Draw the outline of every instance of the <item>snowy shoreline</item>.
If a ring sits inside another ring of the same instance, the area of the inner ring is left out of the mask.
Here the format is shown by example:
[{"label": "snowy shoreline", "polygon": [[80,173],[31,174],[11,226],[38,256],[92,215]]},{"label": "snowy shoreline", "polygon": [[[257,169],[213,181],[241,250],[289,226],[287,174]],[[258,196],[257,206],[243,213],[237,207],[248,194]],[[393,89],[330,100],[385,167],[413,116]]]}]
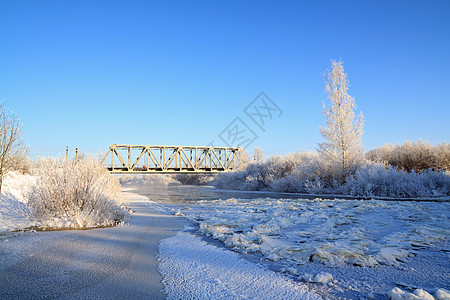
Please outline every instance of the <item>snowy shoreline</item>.
[{"label": "snowy shoreline", "polygon": [[183,228],[181,219],[157,211],[149,203],[147,198],[134,193],[127,192],[125,188],[123,194],[127,199],[135,212],[126,225],[107,228],[99,228],[87,230],[75,230],[26,232],[18,235],[11,233],[0,237],[0,299],[144,299],[150,297],[154,299],[164,299],[162,279],[158,269],[158,247],[161,240],[170,237]]},{"label": "snowy shoreline", "polygon": [[163,240],[159,246],[161,256],[159,269],[162,274],[168,299],[320,299],[321,297],[310,291],[308,286],[290,279],[278,273],[266,269],[261,265],[252,263],[241,258],[237,253],[219,248],[209,244],[193,234],[181,230],[176,236]]},{"label": "snowy shoreline", "polygon": [[210,186],[198,186],[206,191],[212,191],[220,193],[222,192],[227,193],[259,194],[264,195],[278,195],[282,197],[312,199],[316,198],[329,199],[338,199],[361,200],[373,200],[396,201],[414,201],[437,202],[450,202],[450,196],[421,197],[410,197],[406,198],[392,197],[375,197],[377,196],[370,197],[360,196],[358,197],[349,195],[333,194],[296,193],[278,192],[268,190],[266,191],[259,191],[237,190],[223,189],[217,188]]}]

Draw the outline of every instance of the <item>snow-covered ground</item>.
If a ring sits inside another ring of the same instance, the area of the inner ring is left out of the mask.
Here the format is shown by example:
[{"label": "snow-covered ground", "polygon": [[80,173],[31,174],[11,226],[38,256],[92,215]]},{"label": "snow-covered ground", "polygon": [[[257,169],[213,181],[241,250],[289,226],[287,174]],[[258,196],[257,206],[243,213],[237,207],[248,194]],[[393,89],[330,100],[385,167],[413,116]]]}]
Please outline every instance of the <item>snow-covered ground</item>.
[{"label": "snow-covered ground", "polygon": [[124,192],[123,196],[135,212],[125,227],[121,226],[83,230],[43,231],[29,231],[17,235],[12,233],[0,235],[0,299],[138,299],[164,299],[162,279],[158,271],[158,247],[161,240],[170,237],[183,228],[182,219],[156,211],[149,206],[147,198],[131,193]]},{"label": "snow-covered ground", "polygon": [[26,209],[23,194],[29,184],[34,180],[32,176],[28,175],[20,175],[13,172],[9,172],[3,182],[0,204],[0,232],[11,231],[33,226],[36,223],[26,218],[22,212]]},{"label": "snow-covered ground", "polygon": [[163,240],[160,245],[160,264],[159,268],[162,275],[166,293],[169,299],[319,299],[319,296],[309,291],[307,285],[295,281],[285,277],[280,274],[264,268],[260,265],[252,263],[240,257],[235,253],[204,242],[198,237],[188,232],[181,231],[176,236]]},{"label": "snow-covered ground", "polygon": [[[191,221],[197,225],[197,234],[219,241],[221,245],[248,257],[257,257],[261,259],[261,263],[285,276],[298,282],[309,282],[312,289],[328,296],[350,298],[367,297],[384,298],[390,292],[392,297],[414,297],[407,293],[421,288],[430,293],[437,293],[439,288],[449,289],[450,283],[450,242],[448,238],[450,234],[450,202],[387,201],[373,200],[276,199],[262,198],[259,193],[252,199],[239,199],[233,198],[212,200],[210,195],[202,200],[201,192],[195,200],[173,203],[154,203],[160,208]],[[437,299],[446,291],[440,290]],[[406,291],[401,294],[399,287]],[[181,251],[177,256],[184,256]]]},{"label": "snow-covered ground", "polygon": [[[239,193],[240,197],[222,194],[196,187],[172,186],[164,180],[149,186],[148,182],[127,189],[148,196],[149,200],[135,208],[135,219],[142,207],[153,207],[186,220],[192,227],[162,241],[159,247],[160,255],[160,268],[168,298],[199,298],[232,299],[255,298],[301,299],[318,297],[352,299],[358,298],[393,299],[449,299],[450,275],[450,202],[319,199],[288,199],[284,196],[265,198],[263,193]],[[0,232],[10,231],[34,225],[20,213],[23,203],[23,190],[34,179],[29,176],[11,174],[4,183],[0,205]],[[0,245],[7,242],[10,246],[12,235],[0,235]],[[5,256],[2,261],[6,262],[9,258]]]}]

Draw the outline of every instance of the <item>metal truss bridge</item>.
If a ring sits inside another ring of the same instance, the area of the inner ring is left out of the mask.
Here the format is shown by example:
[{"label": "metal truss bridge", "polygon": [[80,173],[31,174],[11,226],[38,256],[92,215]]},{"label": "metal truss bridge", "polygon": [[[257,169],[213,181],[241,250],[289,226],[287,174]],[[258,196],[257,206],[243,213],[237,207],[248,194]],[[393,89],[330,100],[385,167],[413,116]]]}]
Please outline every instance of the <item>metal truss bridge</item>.
[{"label": "metal truss bridge", "polygon": [[106,167],[112,174],[137,173],[157,173],[161,174],[178,173],[215,173],[228,171],[234,169],[238,162],[238,155],[243,149],[239,147],[205,147],[171,146],[139,145],[126,145],[112,144],[100,163],[104,164],[108,156],[110,156],[110,164]]}]

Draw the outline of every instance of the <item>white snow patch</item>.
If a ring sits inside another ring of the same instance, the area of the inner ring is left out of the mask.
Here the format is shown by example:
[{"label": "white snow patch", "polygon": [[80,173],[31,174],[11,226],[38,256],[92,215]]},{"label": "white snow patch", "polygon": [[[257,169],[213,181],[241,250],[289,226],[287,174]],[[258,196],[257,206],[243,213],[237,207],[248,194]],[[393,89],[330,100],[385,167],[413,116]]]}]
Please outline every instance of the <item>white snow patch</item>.
[{"label": "white snow patch", "polygon": [[247,261],[239,257],[237,253],[231,252],[206,243],[199,238],[186,232],[179,232],[176,236],[163,240],[159,246],[160,254],[160,264],[159,269],[162,275],[166,293],[169,299],[319,299],[317,295],[307,290],[307,286],[284,277],[279,274]]},{"label": "white snow patch", "polygon": [[450,300],[450,291],[449,291],[445,289],[438,289],[435,294],[435,298],[438,300]]},{"label": "white snow patch", "polygon": [[321,283],[326,283],[332,281],[333,281],[333,277],[330,273],[326,273],[322,272],[318,274],[314,277],[314,282]]},{"label": "white snow patch", "polygon": [[394,300],[436,300],[449,300],[450,298],[450,292],[444,289],[439,289],[436,291],[434,296],[422,289],[417,289],[412,293],[406,292],[397,287],[388,292],[388,295],[389,299]]},{"label": "white snow patch", "polygon": [[7,175],[3,183],[0,201],[0,232],[5,231],[9,231],[21,229],[27,227],[36,225],[34,222],[26,218],[22,212],[22,211],[26,210],[26,204],[23,195],[26,189],[35,179],[29,175],[23,175],[12,172],[7,174]]},{"label": "white snow patch", "polygon": [[307,282],[318,283],[325,283],[332,282],[334,278],[333,278],[332,274],[324,272],[320,272],[320,273],[314,276],[310,274],[304,274],[302,277],[303,280]]}]

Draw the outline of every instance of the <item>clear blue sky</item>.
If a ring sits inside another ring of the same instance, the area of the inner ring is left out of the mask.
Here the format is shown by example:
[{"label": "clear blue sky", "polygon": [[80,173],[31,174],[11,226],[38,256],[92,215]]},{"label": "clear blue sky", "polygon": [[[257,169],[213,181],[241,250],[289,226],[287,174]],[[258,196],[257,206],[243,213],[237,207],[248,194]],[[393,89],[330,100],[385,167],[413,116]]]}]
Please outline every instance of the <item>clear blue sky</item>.
[{"label": "clear blue sky", "polygon": [[[363,141],[366,151],[387,142],[396,143],[421,138],[435,144],[450,141],[450,1],[244,1],[146,1],[8,1],[0,0],[0,99],[5,99],[5,105],[16,112],[23,123],[25,141],[30,147],[32,155],[63,153],[66,145],[88,153],[105,152],[111,143],[205,145],[213,141],[217,145],[225,145],[218,136],[237,116],[259,137],[249,147],[260,146],[268,155],[315,149],[322,140],[317,128],[326,122],[322,114],[322,103],[325,99],[323,73],[331,66],[330,59],[342,59],[351,84],[349,91],[364,114],[366,121]],[[263,90],[284,113],[266,122],[266,131],[262,131],[244,112],[244,108]]]}]

